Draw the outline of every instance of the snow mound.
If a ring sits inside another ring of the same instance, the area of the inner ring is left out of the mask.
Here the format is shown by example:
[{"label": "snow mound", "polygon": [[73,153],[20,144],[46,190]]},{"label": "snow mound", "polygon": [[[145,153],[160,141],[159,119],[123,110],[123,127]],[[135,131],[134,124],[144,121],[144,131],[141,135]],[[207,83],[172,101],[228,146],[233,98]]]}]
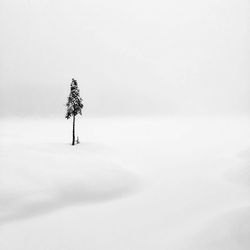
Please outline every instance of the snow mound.
[{"label": "snow mound", "polygon": [[207,223],[205,228],[202,228],[201,230],[195,237],[191,238],[192,243],[185,248],[186,249],[218,250],[248,250],[250,245],[250,211],[248,206],[246,207],[238,208],[228,212],[222,214],[217,216]]},{"label": "snow mound", "polygon": [[[35,215],[46,213],[62,208],[74,205],[85,203],[101,202],[122,197],[136,190],[137,184],[137,177],[123,168],[122,164],[102,155],[100,146],[95,147],[93,143],[92,148],[84,144],[73,147],[66,144],[37,144],[31,146],[27,145],[9,146],[4,147],[2,151],[0,186],[0,223],[29,217]],[[11,154],[16,157],[10,157]]]}]

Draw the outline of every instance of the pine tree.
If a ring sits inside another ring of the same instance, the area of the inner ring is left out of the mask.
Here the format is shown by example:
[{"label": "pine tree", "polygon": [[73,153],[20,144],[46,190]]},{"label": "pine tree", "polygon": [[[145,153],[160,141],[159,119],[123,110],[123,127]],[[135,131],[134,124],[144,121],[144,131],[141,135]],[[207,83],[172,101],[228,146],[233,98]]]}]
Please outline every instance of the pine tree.
[{"label": "pine tree", "polygon": [[82,99],[80,96],[80,91],[79,91],[77,82],[73,77],[71,84],[70,92],[66,106],[67,108],[67,110],[65,118],[68,119],[72,117],[73,117],[73,122],[72,145],[75,145],[75,118],[78,114],[82,115],[82,107],[83,109]]}]

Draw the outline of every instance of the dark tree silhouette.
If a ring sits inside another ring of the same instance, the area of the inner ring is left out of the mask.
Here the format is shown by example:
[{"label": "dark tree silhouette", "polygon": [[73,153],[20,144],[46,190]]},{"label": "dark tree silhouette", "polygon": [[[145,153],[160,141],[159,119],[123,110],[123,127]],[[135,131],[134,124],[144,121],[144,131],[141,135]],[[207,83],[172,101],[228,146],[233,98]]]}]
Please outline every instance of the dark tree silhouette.
[{"label": "dark tree silhouette", "polygon": [[71,84],[70,92],[66,106],[67,108],[67,110],[65,118],[68,119],[72,117],[73,117],[73,122],[72,141],[72,145],[75,145],[75,118],[78,114],[82,115],[82,107],[83,109],[82,99],[80,96],[80,91],[79,91],[77,82],[73,77]]}]

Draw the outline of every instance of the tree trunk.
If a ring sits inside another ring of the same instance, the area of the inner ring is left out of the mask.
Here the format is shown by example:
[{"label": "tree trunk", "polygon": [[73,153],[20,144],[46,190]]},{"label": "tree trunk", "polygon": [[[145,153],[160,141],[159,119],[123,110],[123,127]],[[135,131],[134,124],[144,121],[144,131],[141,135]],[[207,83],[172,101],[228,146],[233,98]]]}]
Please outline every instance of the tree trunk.
[{"label": "tree trunk", "polygon": [[72,145],[75,145],[75,115],[73,115],[73,133],[72,137],[73,135],[72,141]]}]

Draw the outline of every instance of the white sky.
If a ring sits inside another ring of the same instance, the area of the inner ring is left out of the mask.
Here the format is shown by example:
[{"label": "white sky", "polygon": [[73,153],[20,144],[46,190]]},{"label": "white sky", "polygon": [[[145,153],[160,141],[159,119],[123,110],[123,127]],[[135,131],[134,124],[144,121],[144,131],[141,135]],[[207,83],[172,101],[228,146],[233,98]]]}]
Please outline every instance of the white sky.
[{"label": "white sky", "polygon": [[213,113],[238,113],[250,110],[249,100],[249,43],[249,0],[189,0],[177,0],[173,1],[159,0],[149,1],[135,0],[121,1],[109,0],[105,1],[97,0],[0,0],[0,28],[1,32],[0,47],[0,115],[64,115],[65,109],[64,105],[69,91],[69,86],[72,77],[77,78],[86,106],[86,112],[93,115],[132,114],[144,114]]}]

